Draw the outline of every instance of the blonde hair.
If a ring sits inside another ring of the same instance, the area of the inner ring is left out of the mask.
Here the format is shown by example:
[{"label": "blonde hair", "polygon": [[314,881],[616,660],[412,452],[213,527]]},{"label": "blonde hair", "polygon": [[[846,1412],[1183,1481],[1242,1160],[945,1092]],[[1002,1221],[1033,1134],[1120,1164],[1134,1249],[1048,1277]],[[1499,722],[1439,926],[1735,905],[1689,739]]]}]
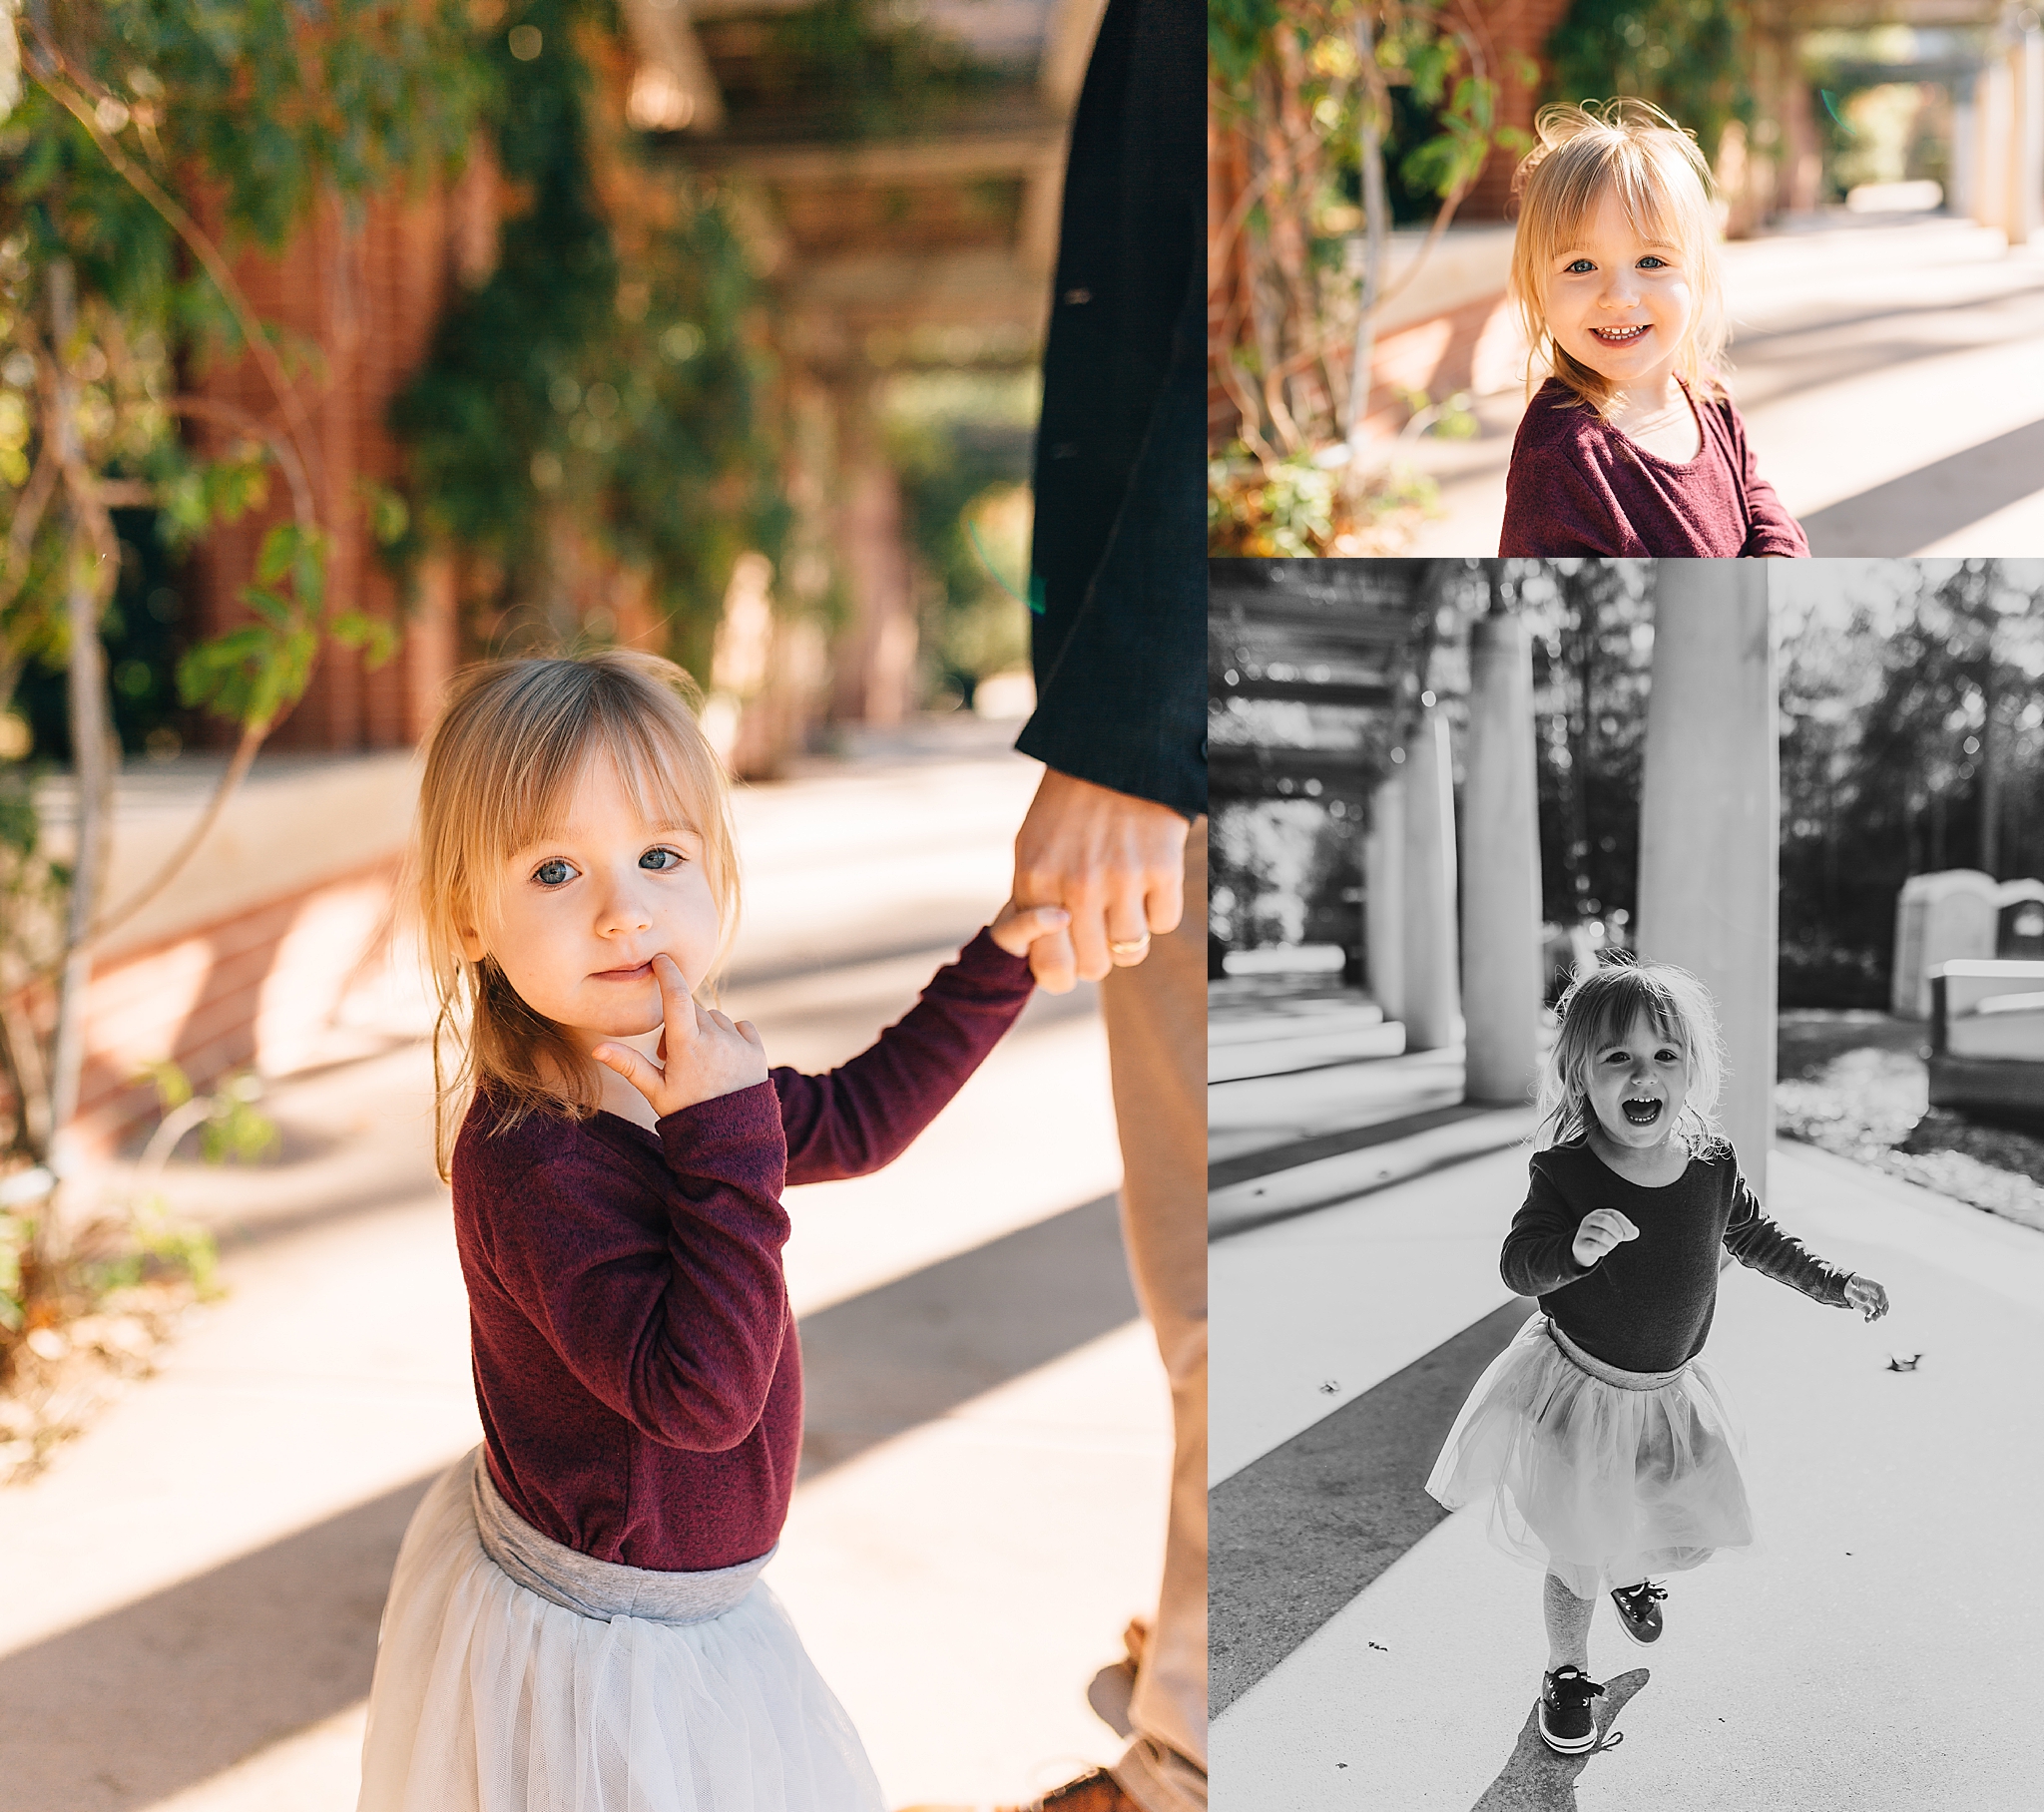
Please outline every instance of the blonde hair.
[{"label": "blonde hair", "polygon": [[1596,1054],[1626,1040],[1636,1019],[1645,1014],[1656,1035],[1680,1046],[1685,1055],[1688,1087],[1684,1109],[1674,1128],[1696,1156],[1706,1156],[1727,1145],[1718,1114],[1724,1071],[1723,1049],[1715,1005],[1703,983],[1690,972],[1666,963],[1638,963],[1622,953],[1572,982],[1559,1001],[1560,1030],[1540,1078],[1535,1144],[1542,1147],[1581,1140],[1595,1122],[1588,1094],[1588,1071]]},{"label": "blonde hair", "polygon": [[1690,274],[1694,308],[1689,333],[1678,354],[1676,370],[1701,399],[1718,397],[1729,328],[1725,312],[1709,167],[1694,137],[1648,101],[1621,96],[1605,103],[1549,104],[1535,116],[1537,143],[1515,170],[1511,193],[1521,201],[1508,284],[1532,352],[1527,381],[1529,396],[1542,364],[1581,402],[1602,414],[1614,390],[1609,381],[1556,345],[1546,320],[1546,291],[1554,258],[1574,244],[1605,194],[1614,194],[1636,232],[1680,245]]},{"label": "blonde hair", "polygon": [[712,977],[728,953],[739,915],[739,877],[726,771],[696,718],[700,694],[687,673],[669,661],[641,652],[614,650],[573,658],[529,659],[472,667],[454,677],[427,742],[406,888],[438,1006],[433,1035],[437,1165],[448,1177],[453,1144],[471,1098],[481,1089],[503,1107],[495,1131],[508,1131],[535,1110],[588,1119],[600,1103],[600,1082],[561,1029],[525,1004],[491,956],[470,962],[462,950],[463,929],[486,931],[495,921],[504,867],[517,852],[546,837],[563,818],[573,788],[593,757],[608,754],[642,818],[690,824],[702,838],[704,871],[719,914],[720,936]]}]

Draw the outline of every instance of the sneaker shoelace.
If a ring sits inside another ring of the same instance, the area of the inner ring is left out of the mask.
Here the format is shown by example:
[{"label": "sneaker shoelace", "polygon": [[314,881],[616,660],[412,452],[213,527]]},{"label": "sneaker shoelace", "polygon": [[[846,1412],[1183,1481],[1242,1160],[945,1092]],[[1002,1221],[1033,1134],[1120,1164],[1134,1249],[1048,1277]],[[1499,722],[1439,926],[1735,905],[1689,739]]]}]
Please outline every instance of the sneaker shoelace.
[{"label": "sneaker shoelace", "polygon": [[1585,1705],[1593,1698],[1603,1696],[1606,1690],[1604,1685],[1593,1680],[1576,1670],[1571,1677],[1558,1673],[1553,1680],[1553,1689],[1556,1697],[1565,1705]]},{"label": "sneaker shoelace", "polygon": [[1618,1589],[1614,1594],[1624,1602],[1629,1612],[1635,1616],[1645,1616],[1656,1600],[1666,1600],[1668,1592],[1655,1583],[1648,1581],[1635,1587]]},{"label": "sneaker shoelace", "polygon": [[[1556,1678],[1553,1682],[1555,1696],[1562,1701],[1562,1709],[1572,1705],[1587,1706],[1590,1700],[1606,1695],[1606,1687],[1577,1671],[1572,1678]],[[1625,1740],[1622,1732],[1610,1731],[1599,1739],[1591,1753],[1598,1753],[1618,1746]]]}]

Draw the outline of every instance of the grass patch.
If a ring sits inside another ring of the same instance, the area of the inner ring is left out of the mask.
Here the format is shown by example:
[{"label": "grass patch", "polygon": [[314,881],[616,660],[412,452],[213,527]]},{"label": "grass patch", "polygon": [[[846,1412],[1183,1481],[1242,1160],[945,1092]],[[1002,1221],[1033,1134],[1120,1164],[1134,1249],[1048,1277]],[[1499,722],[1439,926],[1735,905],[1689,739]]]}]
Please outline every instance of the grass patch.
[{"label": "grass patch", "polygon": [[2044,1140],[2030,1133],[1983,1125],[1928,1106],[1928,1027],[1867,1011],[1829,1012],[1811,1010],[1781,1014],[1778,1030],[1777,1132],[2044,1231]]}]

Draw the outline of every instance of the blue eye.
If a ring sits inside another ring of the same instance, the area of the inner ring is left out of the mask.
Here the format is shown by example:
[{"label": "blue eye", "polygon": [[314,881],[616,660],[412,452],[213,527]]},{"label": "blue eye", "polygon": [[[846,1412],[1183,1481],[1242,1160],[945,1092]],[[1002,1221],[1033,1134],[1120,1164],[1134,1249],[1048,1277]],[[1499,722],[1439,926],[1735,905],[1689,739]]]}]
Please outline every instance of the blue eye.
[{"label": "blue eye", "polygon": [[1668,261],[1655,254],[1649,254],[1638,261],[1639,268],[1659,268],[1668,267]]},{"label": "blue eye", "polygon": [[569,864],[556,857],[543,863],[534,871],[533,878],[544,886],[551,887],[559,885],[571,877],[574,872]]},{"label": "blue eye", "polygon": [[682,865],[685,859],[679,852],[667,847],[656,847],[645,852],[639,860],[639,866],[657,871],[663,871]]},{"label": "blue eye", "polygon": [[1577,258],[1564,267],[1564,273],[1570,274],[1586,272],[1595,268],[1593,262],[1586,258]]}]

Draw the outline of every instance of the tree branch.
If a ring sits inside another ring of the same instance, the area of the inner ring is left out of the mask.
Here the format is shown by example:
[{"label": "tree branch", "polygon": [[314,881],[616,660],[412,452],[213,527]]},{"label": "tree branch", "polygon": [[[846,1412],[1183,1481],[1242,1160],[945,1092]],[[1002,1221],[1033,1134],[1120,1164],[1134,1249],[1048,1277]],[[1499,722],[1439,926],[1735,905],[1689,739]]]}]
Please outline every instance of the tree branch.
[{"label": "tree branch", "polygon": [[36,23],[29,23],[29,34],[39,54],[25,62],[44,89],[81,124],[108,162],[167,222],[200,261],[230,307],[250,353],[268,384],[290,426],[302,468],[311,464],[308,454],[315,441],[301,401],[256,320],[231,269],[213,240],[151,175],[127,157],[100,124],[64,54]]}]

